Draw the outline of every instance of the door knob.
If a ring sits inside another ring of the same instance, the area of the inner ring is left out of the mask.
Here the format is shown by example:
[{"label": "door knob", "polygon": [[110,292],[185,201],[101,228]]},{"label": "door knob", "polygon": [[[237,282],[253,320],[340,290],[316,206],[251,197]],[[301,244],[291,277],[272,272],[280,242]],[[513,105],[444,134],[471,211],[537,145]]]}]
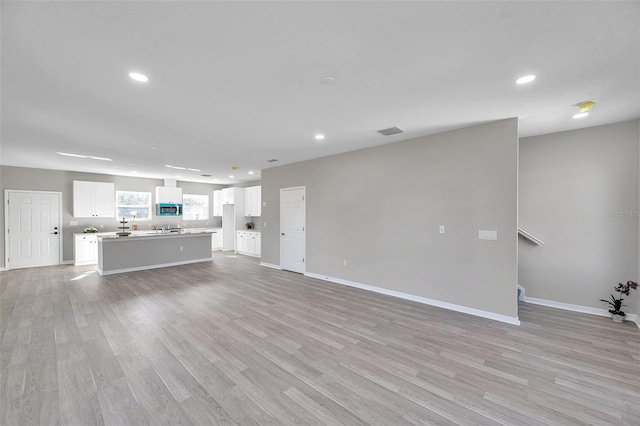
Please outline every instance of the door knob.
[{"label": "door knob", "polygon": [[54,230],[58,230],[58,227],[54,227]]},{"label": "door knob", "polygon": [[281,233],[282,236],[286,235],[284,234],[286,233]]},{"label": "door knob", "polygon": [[56,232],[54,232],[51,234],[57,235],[58,234],[57,230]]}]

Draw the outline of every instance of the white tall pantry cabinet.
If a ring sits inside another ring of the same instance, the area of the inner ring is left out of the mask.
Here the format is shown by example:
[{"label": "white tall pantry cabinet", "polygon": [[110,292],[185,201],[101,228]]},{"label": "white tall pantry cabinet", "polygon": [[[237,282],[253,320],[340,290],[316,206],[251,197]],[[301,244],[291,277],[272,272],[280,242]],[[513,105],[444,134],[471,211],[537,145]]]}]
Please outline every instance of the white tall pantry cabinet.
[{"label": "white tall pantry cabinet", "polygon": [[223,198],[223,212],[222,217],[223,239],[223,251],[229,251],[236,250],[236,230],[245,225],[246,221],[244,217],[243,192],[243,188],[233,187],[235,188],[226,188],[222,190]]}]

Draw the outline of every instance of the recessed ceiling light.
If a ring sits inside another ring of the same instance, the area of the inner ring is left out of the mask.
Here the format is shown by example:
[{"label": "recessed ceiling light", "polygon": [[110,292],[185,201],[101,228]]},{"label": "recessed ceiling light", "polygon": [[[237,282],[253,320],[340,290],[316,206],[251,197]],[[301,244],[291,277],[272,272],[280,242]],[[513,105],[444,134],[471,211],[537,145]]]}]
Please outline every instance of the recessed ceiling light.
[{"label": "recessed ceiling light", "polygon": [[91,156],[87,157],[95,160],[106,161],[113,161],[113,160],[109,158],[101,157],[100,157]]},{"label": "recessed ceiling light", "polygon": [[590,114],[587,112],[583,112],[581,113],[577,113],[572,116],[572,118],[577,119],[583,118],[588,116]]},{"label": "recessed ceiling light", "polygon": [[331,85],[335,84],[336,80],[334,77],[330,76],[325,76],[320,79],[320,83],[324,85]]},{"label": "recessed ceiling light", "polygon": [[315,137],[316,140],[323,140],[325,137],[325,135],[321,134],[316,134]]},{"label": "recessed ceiling light", "polygon": [[516,80],[516,84],[526,84],[532,82],[537,77],[534,75],[528,75],[521,77]]},{"label": "recessed ceiling light", "polygon": [[233,175],[229,175],[229,178],[234,178],[234,176]]},{"label": "recessed ceiling light", "polygon": [[129,73],[129,77],[136,81],[141,82],[148,82],[149,80],[149,78],[145,75],[138,73],[134,72],[130,72],[132,73]]},{"label": "recessed ceiling light", "polygon": [[199,169],[187,168],[187,170],[196,172],[200,172],[201,170]]},{"label": "recessed ceiling light", "polygon": [[74,157],[81,158],[88,158],[84,155],[81,155],[69,153],[57,152],[57,154],[64,156]]},{"label": "recessed ceiling light", "polygon": [[249,171],[248,174],[252,175],[255,173],[253,171]]}]

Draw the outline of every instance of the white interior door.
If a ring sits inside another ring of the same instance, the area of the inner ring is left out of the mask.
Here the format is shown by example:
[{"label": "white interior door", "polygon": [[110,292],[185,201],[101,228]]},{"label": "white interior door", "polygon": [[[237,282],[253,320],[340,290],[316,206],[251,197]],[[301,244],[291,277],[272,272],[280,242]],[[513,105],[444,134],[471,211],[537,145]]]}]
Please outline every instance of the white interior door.
[{"label": "white interior door", "polygon": [[305,198],[305,187],[289,188],[280,190],[280,231],[281,235],[280,248],[281,268],[287,270],[301,273],[305,272]]},{"label": "white interior door", "polygon": [[61,244],[61,215],[60,210],[61,194],[52,192],[10,191],[5,191],[5,197],[8,203],[5,215],[7,219],[6,232],[8,247],[4,248],[7,255],[7,269],[46,266],[60,264]]}]

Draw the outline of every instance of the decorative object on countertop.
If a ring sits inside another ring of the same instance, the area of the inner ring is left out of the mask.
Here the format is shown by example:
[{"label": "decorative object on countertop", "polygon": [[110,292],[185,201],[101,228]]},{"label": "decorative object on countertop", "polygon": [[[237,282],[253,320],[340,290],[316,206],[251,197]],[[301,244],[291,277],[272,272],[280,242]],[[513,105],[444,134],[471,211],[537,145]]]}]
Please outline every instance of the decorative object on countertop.
[{"label": "decorative object on countertop", "polygon": [[637,283],[632,281],[627,281],[626,284],[619,283],[617,287],[614,287],[614,290],[620,294],[617,299],[614,294],[610,294],[610,299],[607,300],[603,299],[599,300],[606,303],[613,309],[609,309],[609,313],[611,314],[611,318],[616,322],[623,322],[625,318],[626,314],[622,310],[622,306],[626,306],[622,304],[623,300],[622,296],[624,295],[628,296],[631,289],[637,289]]},{"label": "decorative object on countertop", "polygon": [[84,233],[97,233],[98,231],[98,229],[94,227],[88,227],[83,230]]},{"label": "decorative object on countertop", "polygon": [[254,223],[252,222],[247,222],[246,225],[247,229],[253,229],[254,225]]},{"label": "decorative object on countertop", "polygon": [[134,223],[133,223],[137,217],[137,212],[135,211],[131,213],[132,218],[132,222],[131,229],[134,231],[138,229],[138,225]]},{"label": "decorative object on countertop", "polygon": [[128,232],[125,230],[130,228],[125,225],[128,223],[125,219],[124,216],[121,221],[118,223],[121,223],[123,225],[117,228],[121,230],[122,231],[117,233],[117,236],[121,236],[121,237],[130,235],[130,232]]}]

